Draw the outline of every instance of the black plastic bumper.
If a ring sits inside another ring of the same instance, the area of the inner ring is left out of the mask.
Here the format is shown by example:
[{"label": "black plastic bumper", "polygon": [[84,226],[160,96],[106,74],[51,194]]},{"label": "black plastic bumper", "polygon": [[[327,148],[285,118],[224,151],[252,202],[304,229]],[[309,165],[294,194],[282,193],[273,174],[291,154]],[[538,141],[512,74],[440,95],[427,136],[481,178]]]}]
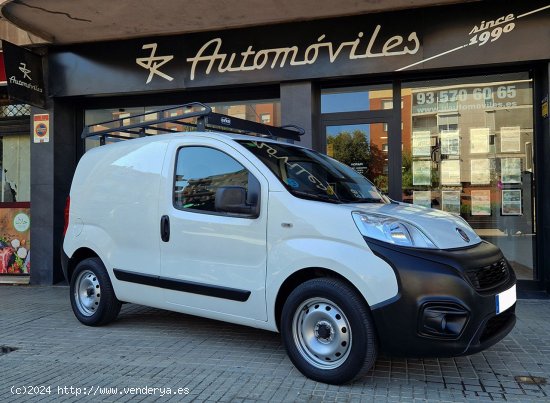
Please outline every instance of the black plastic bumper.
[{"label": "black plastic bumper", "polygon": [[[394,270],[398,280],[399,292],[396,298],[372,307],[372,314],[375,322],[381,349],[392,355],[426,357],[446,357],[472,354],[490,347],[502,339],[513,329],[515,322],[515,304],[497,316],[495,295],[513,286],[516,281],[513,271],[505,260],[507,277],[494,288],[486,290],[476,290],[466,274],[467,270],[473,270],[489,265],[504,259],[501,250],[486,241],[471,248],[442,251],[396,247],[395,246],[365,238],[368,245],[376,255],[388,262]],[[427,307],[436,308],[440,307],[451,310],[450,318],[454,317],[463,318],[457,334],[441,334],[425,332],[426,312]],[[456,316],[456,312],[462,312],[464,316]]]}]

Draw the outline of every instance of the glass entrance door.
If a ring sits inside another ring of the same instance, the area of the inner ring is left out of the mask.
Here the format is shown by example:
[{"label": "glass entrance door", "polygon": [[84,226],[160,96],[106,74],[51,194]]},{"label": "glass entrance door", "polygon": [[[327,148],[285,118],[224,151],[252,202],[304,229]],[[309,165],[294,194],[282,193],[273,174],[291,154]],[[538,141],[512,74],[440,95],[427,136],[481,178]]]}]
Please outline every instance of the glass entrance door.
[{"label": "glass entrance door", "polygon": [[377,186],[382,192],[387,193],[388,189],[388,124],[383,122],[332,122],[324,126],[326,138],[326,154],[351,167],[356,171],[364,176]]}]

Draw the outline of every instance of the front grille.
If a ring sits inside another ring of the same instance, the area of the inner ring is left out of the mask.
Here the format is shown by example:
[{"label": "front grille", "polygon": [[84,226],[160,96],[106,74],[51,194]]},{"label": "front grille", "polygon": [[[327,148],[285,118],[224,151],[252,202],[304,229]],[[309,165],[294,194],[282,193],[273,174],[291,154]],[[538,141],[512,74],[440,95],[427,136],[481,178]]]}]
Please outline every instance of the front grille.
[{"label": "front grille", "polygon": [[500,332],[503,328],[507,326],[510,320],[512,320],[515,313],[515,309],[511,308],[492,318],[488,320],[482,333],[480,337],[480,342],[482,343]]},{"label": "front grille", "polygon": [[466,271],[467,275],[474,288],[479,291],[487,291],[496,288],[506,282],[509,277],[509,268],[507,263],[504,258],[490,265],[477,269]]}]

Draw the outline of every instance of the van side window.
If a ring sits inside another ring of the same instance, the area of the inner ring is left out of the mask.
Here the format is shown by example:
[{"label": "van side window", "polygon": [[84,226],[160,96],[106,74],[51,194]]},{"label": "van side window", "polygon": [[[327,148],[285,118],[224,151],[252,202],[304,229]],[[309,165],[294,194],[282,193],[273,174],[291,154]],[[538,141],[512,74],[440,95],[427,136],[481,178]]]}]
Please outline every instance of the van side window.
[{"label": "van side window", "polygon": [[174,190],[174,206],[179,209],[190,209],[216,212],[215,205],[215,196],[218,188],[224,186],[239,186],[248,191],[249,171],[234,159],[225,153],[209,147],[190,146],[179,148],[177,157]]}]

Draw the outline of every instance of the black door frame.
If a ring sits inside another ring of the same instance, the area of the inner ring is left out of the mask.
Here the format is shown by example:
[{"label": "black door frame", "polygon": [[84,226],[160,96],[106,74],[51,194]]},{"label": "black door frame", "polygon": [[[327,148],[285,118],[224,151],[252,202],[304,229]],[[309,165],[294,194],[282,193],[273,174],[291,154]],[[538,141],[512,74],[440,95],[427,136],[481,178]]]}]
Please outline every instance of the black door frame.
[{"label": "black door frame", "polygon": [[402,140],[401,117],[402,112],[401,107],[401,85],[400,81],[396,80],[392,82],[393,108],[389,109],[347,112],[327,113],[321,114],[319,132],[321,136],[319,144],[321,149],[316,151],[326,153],[326,126],[345,125],[369,124],[376,123],[387,123],[388,127],[388,196],[394,200],[398,201],[402,201]]}]

